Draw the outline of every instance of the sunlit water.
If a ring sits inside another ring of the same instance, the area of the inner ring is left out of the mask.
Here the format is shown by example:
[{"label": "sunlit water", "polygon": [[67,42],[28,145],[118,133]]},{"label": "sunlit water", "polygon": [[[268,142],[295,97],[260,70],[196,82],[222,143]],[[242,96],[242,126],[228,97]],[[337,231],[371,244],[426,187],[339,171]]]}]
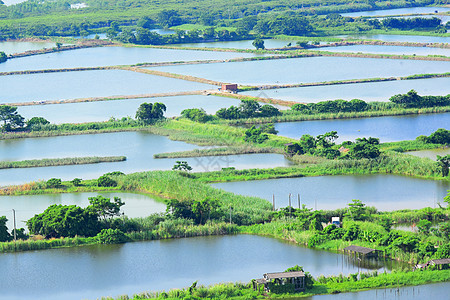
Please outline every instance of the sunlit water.
[{"label": "sunlit water", "polygon": [[337,52],[361,53],[380,54],[405,55],[413,55],[424,56],[433,55],[450,56],[450,49],[446,48],[422,47],[393,46],[379,45],[350,45],[348,46],[327,47],[312,49],[315,50]]},{"label": "sunlit water", "polygon": [[425,14],[439,12],[443,12],[450,11],[450,7],[411,7],[409,8],[401,8],[384,10],[364,11],[348,13],[341,13],[342,16],[350,17],[369,16],[388,16],[392,15],[413,14]]},{"label": "sunlit water", "polygon": [[369,39],[380,40],[384,41],[403,42],[429,43],[450,43],[450,37],[428,36],[406,35],[399,35],[377,34],[355,34],[353,35],[340,35],[335,37],[342,38],[348,38]]}]

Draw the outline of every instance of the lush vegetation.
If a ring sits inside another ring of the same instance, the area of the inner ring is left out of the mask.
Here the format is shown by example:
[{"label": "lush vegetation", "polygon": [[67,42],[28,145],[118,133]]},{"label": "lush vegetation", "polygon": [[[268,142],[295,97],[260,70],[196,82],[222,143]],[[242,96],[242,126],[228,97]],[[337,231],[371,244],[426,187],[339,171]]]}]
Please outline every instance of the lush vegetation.
[{"label": "lush vegetation", "polygon": [[42,167],[57,166],[70,165],[89,164],[109,162],[117,162],[126,160],[126,156],[111,156],[107,157],[85,157],[63,158],[54,158],[34,160],[14,161],[0,161],[0,169],[15,168],[21,168]]}]

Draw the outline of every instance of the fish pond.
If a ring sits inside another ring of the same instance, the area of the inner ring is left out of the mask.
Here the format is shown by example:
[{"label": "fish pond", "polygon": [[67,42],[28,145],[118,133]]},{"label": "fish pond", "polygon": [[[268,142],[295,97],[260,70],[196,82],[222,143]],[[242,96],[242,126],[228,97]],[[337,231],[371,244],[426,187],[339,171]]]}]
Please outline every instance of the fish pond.
[{"label": "fish pond", "polygon": [[1,76],[2,88],[0,92],[0,103],[10,103],[68,99],[107,96],[138,95],[143,94],[164,93],[213,89],[217,87],[211,85],[177,79],[158,76],[123,70],[96,70],[94,71],[85,71],[54,73]]},{"label": "fish pond", "polygon": [[275,59],[271,60],[238,62],[171,66],[155,67],[157,70],[199,77],[224,82],[255,85],[272,84],[284,84],[305,83],[351,79],[403,76],[418,74],[442,73],[450,71],[450,61],[434,61],[391,59],[359,58],[351,57],[309,57],[305,58]]},{"label": "fish pond", "polygon": [[355,12],[349,13],[342,13],[341,15],[346,17],[375,16],[391,16],[395,15],[416,14],[428,14],[438,12],[443,12],[450,11],[450,7],[411,7],[407,8],[402,8],[382,10],[364,11]]},{"label": "fish pond", "polygon": [[431,55],[450,56],[450,49],[446,48],[424,47],[393,46],[377,45],[350,45],[346,46],[326,47],[313,49],[316,50],[335,52],[360,53],[381,54],[404,55],[413,55],[426,56]]},{"label": "fish pond", "polygon": [[340,38],[364,39],[378,40],[392,42],[405,42],[426,43],[450,43],[450,37],[429,36],[407,35],[401,35],[379,34],[355,34],[353,35],[340,35],[335,37]]},{"label": "fish pond", "polygon": [[298,207],[298,195],[300,195],[300,202],[310,208],[328,210],[345,207],[353,199],[359,199],[368,206],[375,206],[378,210],[387,211],[406,209],[417,209],[425,207],[437,207],[437,202],[441,202],[450,188],[450,181],[440,181],[426,180],[402,176],[388,175],[345,175],[340,176],[329,176],[307,177],[274,179],[239,182],[215,183],[210,185],[216,188],[243,195],[259,197],[271,202],[274,194],[276,208],[289,206],[289,192],[291,196],[291,207]]},{"label": "fish pond", "polygon": [[345,255],[306,248],[271,238],[245,235],[235,236],[204,237],[129,243],[118,245],[98,245],[19,253],[8,253],[0,255],[0,263],[4,272],[0,272],[1,300],[36,299],[55,300],[95,299],[105,296],[131,295],[139,292],[188,287],[195,281],[207,285],[222,282],[248,282],[254,278],[260,278],[264,273],[282,271],[296,265],[300,265],[314,276],[336,274],[347,274],[370,270],[387,270],[400,266],[397,262],[367,261],[361,262],[358,268],[358,262]]},{"label": "fish pond", "polygon": [[170,170],[178,160],[187,161],[192,168],[194,172],[220,170],[227,167],[234,167],[238,169],[259,168],[269,168],[279,166],[288,166],[292,163],[280,154],[255,154],[223,156],[200,157],[177,159],[154,159],[153,155],[159,153],[192,150],[200,147],[182,142],[170,140],[166,137],[143,132],[117,132],[119,133],[91,134],[38,138],[34,138],[7,140],[0,140],[0,157],[5,161],[12,161],[34,159],[91,156],[126,156],[128,160],[119,162],[83,165],[13,169],[6,169],[0,170],[0,181],[2,186],[40,180],[47,180],[54,177],[69,180],[76,178],[88,179],[97,178],[106,172],[120,171],[127,173],[151,170]]},{"label": "fish pond", "polygon": [[31,70],[54,69],[107,66],[118,65],[131,65],[139,63],[185,61],[208,60],[227,60],[232,58],[262,56],[249,53],[224,52],[212,51],[176,50],[139,47],[124,47],[112,46],[110,47],[102,47],[88,48],[58,52],[11,59],[0,65],[0,72],[11,71]]},{"label": "fish pond", "polygon": [[69,193],[55,194],[33,195],[9,196],[0,196],[0,210],[2,215],[6,215],[8,219],[7,228],[13,228],[12,213],[7,214],[14,209],[16,214],[16,223],[18,228],[22,227],[26,228],[25,222],[35,215],[42,213],[45,209],[51,205],[76,205],[81,207],[85,207],[89,205],[88,197],[95,197],[100,195],[109,198],[119,197],[126,204],[120,208],[122,212],[127,216],[132,218],[139,217],[145,217],[153,213],[165,212],[166,206],[163,200],[153,198],[148,195],[132,193],[116,192],[85,192],[83,193]]},{"label": "fish pond", "polygon": [[247,95],[308,103],[314,103],[329,100],[343,99],[345,100],[360,99],[367,102],[374,101],[387,102],[391,96],[398,94],[403,94],[413,89],[420,95],[439,95],[444,96],[450,94],[450,77],[448,78],[437,78],[409,80],[401,80],[377,82],[346,84],[331,85],[304,87],[275,89],[250,91],[241,93]]},{"label": "fish pond", "polygon": [[307,134],[315,136],[336,130],[339,137],[337,141],[338,143],[348,140],[354,140],[361,137],[375,137],[380,139],[380,142],[389,142],[405,140],[413,140],[422,135],[429,135],[440,128],[448,128],[450,113],[441,113],[437,114],[427,114],[415,115],[393,116],[370,118],[309,121],[278,123],[275,124],[275,129],[279,131],[278,135],[286,136],[292,138],[299,139],[302,135]]},{"label": "fish pond", "polygon": [[424,150],[407,152],[404,153],[420,157],[424,157],[429,158],[433,160],[436,160],[437,156],[445,156],[450,154],[450,148],[446,148],[442,149],[438,149]]},{"label": "fish pond", "polygon": [[52,48],[56,46],[57,45],[53,42],[41,41],[1,41],[0,44],[0,52],[4,52],[7,54],[21,53],[26,51],[33,50],[38,50],[46,48]]},{"label": "fish pond", "polygon": [[20,106],[17,111],[27,119],[36,116],[44,117],[52,123],[65,123],[94,122],[105,121],[113,117],[117,119],[128,116],[134,118],[138,107],[142,103],[147,102],[152,103],[159,102],[165,104],[167,109],[164,115],[168,117],[180,116],[183,109],[196,108],[202,108],[209,114],[213,114],[221,108],[233,105],[238,106],[240,101],[234,98],[198,95],[185,95],[181,96],[169,97],[145,98],[106,101],[45,105]]}]

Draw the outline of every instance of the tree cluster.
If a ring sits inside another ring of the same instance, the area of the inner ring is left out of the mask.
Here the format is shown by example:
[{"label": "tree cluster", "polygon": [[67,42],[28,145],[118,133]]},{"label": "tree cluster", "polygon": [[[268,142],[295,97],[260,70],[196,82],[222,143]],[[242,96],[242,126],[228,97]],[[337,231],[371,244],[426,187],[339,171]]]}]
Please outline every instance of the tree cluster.
[{"label": "tree cluster", "polygon": [[212,119],[212,116],[207,114],[204,109],[193,108],[191,109],[186,109],[181,112],[181,116],[182,116],[195,122],[205,123],[206,122]]},{"label": "tree cluster", "polygon": [[352,112],[359,112],[367,110],[368,105],[365,101],[358,99],[354,99],[349,101],[343,100],[338,100],[320,101],[322,102],[304,104],[300,103],[294,104],[291,108],[291,110],[304,114],[327,113]]},{"label": "tree cluster", "polygon": [[444,106],[450,105],[450,95],[442,96],[419,96],[415,90],[411,90],[405,94],[399,94],[392,96],[389,100],[394,103],[406,108],[421,108],[425,107]]},{"label": "tree cluster", "polygon": [[167,212],[171,213],[174,218],[192,219],[195,224],[205,224],[208,220],[212,220],[220,218],[223,215],[218,212],[219,205],[219,201],[212,199],[206,198],[202,200],[183,200],[171,199],[167,204]]},{"label": "tree cluster", "polygon": [[137,119],[144,122],[145,123],[149,124],[164,118],[164,113],[166,110],[166,106],[162,103],[157,102],[153,104],[151,103],[142,103],[139,107],[136,113],[136,119]]},{"label": "tree cluster", "polygon": [[228,108],[221,108],[216,112],[216,116],[221,119],[226,119],[230,120],[235,119],[249,118],[264,117],[270,117],[277,116],[281,114],[279,110],[271,105],[260,105],[257,101],[253,100],[245,100],[244,98],[238,106],[232,106]]}]

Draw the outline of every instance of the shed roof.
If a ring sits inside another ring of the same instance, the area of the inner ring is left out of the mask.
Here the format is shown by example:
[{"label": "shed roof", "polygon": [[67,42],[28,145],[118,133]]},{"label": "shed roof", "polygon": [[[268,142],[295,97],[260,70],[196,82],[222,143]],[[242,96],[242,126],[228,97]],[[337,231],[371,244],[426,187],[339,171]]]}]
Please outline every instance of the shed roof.
[{"label": "shed roof", "polygon": [[450,264],[450,258],[445,258],[443,259],[439,259],[431,260],[427,263],[432,263],[436,265],[446,264]]},{"label": "shed roof", "polygon": [[262,279],[256,279],[256,283],[260,284],[264,284],[267,283],[267,280],[264,278],[260,278]]},{"label": "shed roof", "polygon": [[295,271],[293,272],[284,272],[268,273],[264,274],[264,276],[267,280],[285,278],[290,278],[301,277],[305,277],[305,276],[304,272],[300,271]]},{"label": "shed roof", "polygon": [[364,247],[351,245],[343,249],[347,251],[349,251],[356,252],[364,254],[368,254],[372,252],[377,251],[375,249],[367,248]]}]

